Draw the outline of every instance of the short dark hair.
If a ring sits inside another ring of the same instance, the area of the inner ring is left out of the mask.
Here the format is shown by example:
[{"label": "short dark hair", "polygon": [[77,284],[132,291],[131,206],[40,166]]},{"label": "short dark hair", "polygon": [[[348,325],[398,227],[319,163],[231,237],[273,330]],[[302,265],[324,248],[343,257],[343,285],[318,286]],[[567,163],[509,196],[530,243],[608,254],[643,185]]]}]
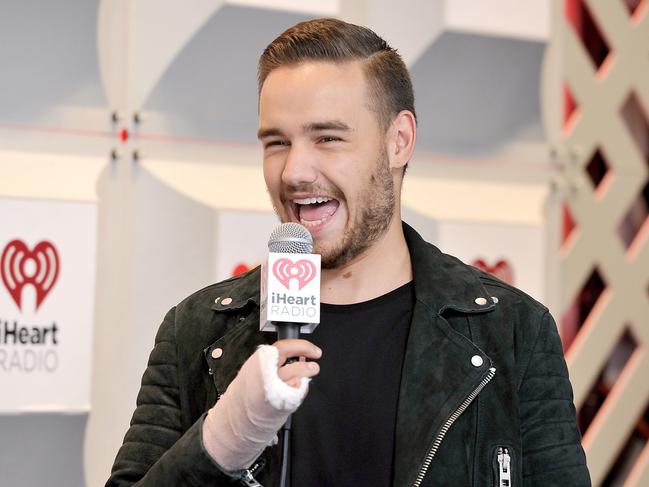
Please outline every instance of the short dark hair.
[{"label": "short dark hair", "polygon": [[332,62],[363,61],[363,69],[369,88],[372,107],[377,113],[377,118],[381,127],[385,130],[400,110],[409,110],[416,117],[414,105],[414,94],[409,73],[400,55],[383,39],[368,28],[352,24],[336,19],[327,18],[307,21],[299,23],[285,31],[267,46],[260,58],[258,68],[258,89],[260,93],[267,76],[275,69],[281,66],[298,64],[305,61],[328,61]]}]

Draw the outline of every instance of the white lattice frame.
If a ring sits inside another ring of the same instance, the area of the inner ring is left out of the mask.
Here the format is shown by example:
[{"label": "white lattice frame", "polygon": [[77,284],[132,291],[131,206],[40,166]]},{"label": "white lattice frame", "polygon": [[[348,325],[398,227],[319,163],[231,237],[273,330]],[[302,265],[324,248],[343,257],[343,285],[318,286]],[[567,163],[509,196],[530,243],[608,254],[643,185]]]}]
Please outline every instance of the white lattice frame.
[{"label": "white lattice frame", "polygon": [[[567,204],[577,224],[576,232],[559,253],[559,307],[563,312],[569,308],[596,266],[607,286],[567,354],[577,409],[581,406],[625,328],[629,328],[638,345],[622,374],[586,433],[583,440],[594,485],[600,485],[644,410],[649,404],[649,238],[649,226],[646,222],[628,252],[618,234],[618,226],[649,178],[649,165],[626,126],[621,111],[630,94],[634,92],[649,119],[649,1],[645,0],[632,19],[623,0],[584,0],[607,42],[611,52],[598,73],[579,37],[564,17],[564,0],[555,0],[555,39],[561,51],[558,83],[566,82],[579,108],[568,129],[560,136],[561,174],[559,189],[561,197],[555,200]],[[649,486],[649,445],[646,445],[624,486]],[[604,156],[610,170],[596,191],[585,169],[598,148]],[[556,115],[560,100],[555,98],[553,108],[543,108]]]}]

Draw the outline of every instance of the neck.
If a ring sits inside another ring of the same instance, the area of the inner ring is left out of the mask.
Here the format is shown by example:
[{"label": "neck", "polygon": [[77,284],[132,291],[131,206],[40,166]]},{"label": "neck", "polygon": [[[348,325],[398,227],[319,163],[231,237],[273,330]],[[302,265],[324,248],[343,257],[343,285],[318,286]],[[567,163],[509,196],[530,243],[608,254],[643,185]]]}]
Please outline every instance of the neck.
[{"label": "neck", "polygon": [[344,266],[334,269],[322,270],[321,293],[321,301],[330,304],[351,304],[369,300],[387,293],[412,280],[412,271],[410,257],[399,216],[391,222],[387,232],[368,249],[363,253]]}]

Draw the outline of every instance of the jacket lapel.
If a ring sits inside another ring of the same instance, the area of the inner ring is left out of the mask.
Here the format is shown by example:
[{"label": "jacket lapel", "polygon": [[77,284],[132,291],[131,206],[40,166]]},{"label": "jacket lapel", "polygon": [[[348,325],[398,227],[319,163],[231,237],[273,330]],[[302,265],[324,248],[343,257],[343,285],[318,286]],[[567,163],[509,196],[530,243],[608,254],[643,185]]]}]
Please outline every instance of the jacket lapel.
[{"label": "jacket lapel", "polygon": [[[481,350],[453,329],[444,318],[433,314],[422,303],[416,302],[404,360],[399,397],[395,439],[395,462],[394,485],[412,485],[423,464],[427,454],[445,422],[480,383],[491,363]],[[477,355],[485,358],[481,367],[475,367],[470,360]]]},{"label": "jacket lapel", "polygon": [[[247,316],[244,321],[215,342],[206,349],[206,358],[213,372],[214,382],[219,395],[223,393],[234,378],[243,364],[259,345],[271,343],[276,339],[270,334],[259,331],[259,312],[256,310]],[[218,348],[220,357],[215,359],[211,353]]]},{"label": "jacket lapel", "polygon": [[212,310],[217,314],[216,319],[225,322],[226,331],[220,338],[204,349],[204,355],[212,375],[218,395],[223,394],[245,361],[256,349],[260,345],[275,342],[274,334],[259,331],[259,294],[260,270],[257,268],[245,276],[234,286],[229,290],[228,295],[216,296]]},{"label": "jacket lapel", "polygon": [[[470,339],[455,330],[443,316],[444,310],[449,309],[472,314],[487,312],[494,308],[490,300],[486,305],[476,304],[476,297],[486,297],[486,292],[476,275],[456,259],[444,255],[435,247],[427,243],[412,229],[404,223],[404,230],[412,259],[416,300],[402,370],[395,438],[395,461],[394,486],[412,485],[424,463],[426,456],[446,422],[484,378],[491,366],[491,361]],[[477,367],[471,359],[475,356],[482,357],[482,363]]]}]

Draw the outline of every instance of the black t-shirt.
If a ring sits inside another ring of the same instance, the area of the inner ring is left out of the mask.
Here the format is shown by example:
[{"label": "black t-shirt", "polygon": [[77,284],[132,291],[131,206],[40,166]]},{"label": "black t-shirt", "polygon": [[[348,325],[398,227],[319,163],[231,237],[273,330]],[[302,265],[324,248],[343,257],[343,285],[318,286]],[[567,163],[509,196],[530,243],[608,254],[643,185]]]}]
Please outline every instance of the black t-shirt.
[{"label": "black t-shirt", "polygon": [[306,399],[293,418],[292,445],[292,487],[343,486],[388,486],[392,485],[395,427],[401,371],[414,302],[413,283],[408,283],[384,295],[366,302],[348,305],[321,304],[321,323],[312,334],[303,336],[323,349],[323,357],[319,359],[320,374],[311,381]]}]

